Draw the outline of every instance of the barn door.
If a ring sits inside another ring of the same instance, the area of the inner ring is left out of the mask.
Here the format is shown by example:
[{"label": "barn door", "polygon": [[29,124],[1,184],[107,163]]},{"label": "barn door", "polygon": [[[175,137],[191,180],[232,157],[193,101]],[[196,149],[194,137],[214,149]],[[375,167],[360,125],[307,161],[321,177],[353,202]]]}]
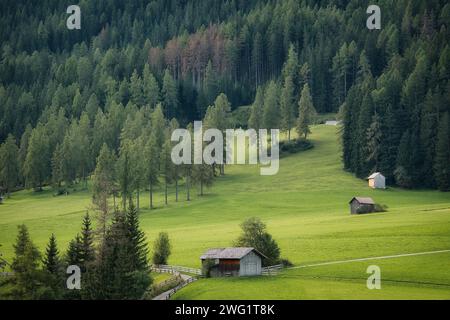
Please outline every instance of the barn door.
[{"label": "barn door", "polygon": [[244,270],[243,275],[256,275],[257,273],[257,266],[256,262],[248,262],[244,264]]}]

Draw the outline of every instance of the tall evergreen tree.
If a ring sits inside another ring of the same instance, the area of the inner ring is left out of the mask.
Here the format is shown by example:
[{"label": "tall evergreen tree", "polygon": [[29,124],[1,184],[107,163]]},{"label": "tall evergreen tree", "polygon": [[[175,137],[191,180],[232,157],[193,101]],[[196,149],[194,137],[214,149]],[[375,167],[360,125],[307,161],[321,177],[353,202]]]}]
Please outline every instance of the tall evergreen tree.
[{"label": "tall evergreen tree", "polygon": [[164,108],[164,112],[165,116],[169,119],[176,115],[178,111],[178,91],[176,83],[168,69],[166,69],[164,75],[163,80],[163,84],[161,92],[162,96],[162,100]]},{"label": "tall evergreen tree", "polygon": [[301,97],[299,103],[299,116],[297,122],[297,132],[300,138],[302,136],[306,139],[309,133],[311,133],[309,127],[312,122],[314,117],[316,113],[312,100],[310,93],[309,85],[307,83],[302,90]]},{"label": "tall evergreen tree", "polygon": [[450,191],[450,127],[449,112],[447,112],[440,118],[439,124],[436,147],[436,155],[434,168],[435,172],[435,176],[439,189],[443,191]]},{"label": "tall evergreen tree", "polygon": [[294,86],[293,81],[291,76],[287,76],[285,80],[284,85],[281,92],[280,102],[281,116],[281,127],[288,132],[288,139],[290,142],[291,134],[291,130],[295,124],[295,97]]},{"label": "tall evergreen tree", "polygon": [[278,87],[274,81],[271,81],[268,86],[265,92],[264,98],[263,117],[263,122],[266,129],[275,129],[279,128],[280,122]]},{"label": "tall evergreen tree", "polygon": [[249,128],[255,129],[257,131],[262,128],[263,128],[263,123],[264,97],[264,93],[262,87],[258,87],[257,90],[256,94],[255,99],[251,107],[250,115],[248,123]]},{"label": "tall evergreen tree", "polygon": [[18,159],[19,154],[19,150],[17,146],[14,138],[12,135],[8,135],[8,137],[4,143],[0,145],[0,185],[6,192],[9,198],[10,193],[17,185],[19,181],[19,177],[20,171]]}]

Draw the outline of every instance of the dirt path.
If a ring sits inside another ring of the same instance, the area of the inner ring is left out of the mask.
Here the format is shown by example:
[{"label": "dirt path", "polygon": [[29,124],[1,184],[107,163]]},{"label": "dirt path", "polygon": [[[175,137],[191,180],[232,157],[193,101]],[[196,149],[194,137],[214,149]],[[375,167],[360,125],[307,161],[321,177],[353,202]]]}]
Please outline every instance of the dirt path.
[{"label": "dirt path", "polygon": [[361,258],[357,259],[345,260],[328,262],[306,265],[292,267],[288,269],[298,269],[311,267],[322,266],[330,265],[347,263],[365,261],[375,260],[390,259],[404,257],[427,255],[442,253],[450,252],[450,250],[442,250],[438,251],[422,252],[417,253],[403,254],[386,256],[376,257]]},{"label": "dirt path", "polygon": [[193,281],[195,281],[193,277],[184,274],[180,274],[180,275],[184,282],[178,286],[165,292],[164,292],[157,296],[152,299],[153,300],[168,300],[173,293],[184,287]]}]

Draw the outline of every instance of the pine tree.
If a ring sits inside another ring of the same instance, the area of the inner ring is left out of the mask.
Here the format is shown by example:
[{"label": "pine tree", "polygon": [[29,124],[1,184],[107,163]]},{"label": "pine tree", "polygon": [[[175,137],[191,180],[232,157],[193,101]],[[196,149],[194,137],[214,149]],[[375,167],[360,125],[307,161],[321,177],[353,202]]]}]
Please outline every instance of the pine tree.
[{"label": "pine tree", "polygon": [[148,105],[152,108],[156,107],[157,104],[160,98],[160,90],[159,85],[156,79],[152,73],[151,74],[150,68],[148,64],[146,64],[144,68],[143,77],[143,92],[145,103]]},{"label": "pine tree", "polygon": [[81,266],[83,257],[82,248],[83,245],[81,236],[78,233],[77,235],[74,239],[69,242],[69,245],[67,250],[65,259],[67,265],[75,265],[80,267]]},{"label": "pine tree", "polygon": [[56,239],[54,234],[52,234],[49,240],[49,242],[47,246],[45,255],[43,261],[44,268],[49,274],[56,275],[61,272],[61,264],[59,256],[59,252],[57,246]]},{"label": "pine tree", "polygon": [[133,270],[146,271],[148,266],[148,261],[147,257],[148,253],[148,249],[145,234],[139,227],[139,218],[138,213],[135,207],[132,204],[127,211],[126,219],[128,227],[129,247],[129,251],[131,267]]},{"label": "pine tree", "polygon": [[141,79],[138,74],[136,70],[135,69],[130,79],[130,85],[131,101],[136,105],[140,107],[144,105],[144,95],[142,83]]},{"label": "pine tree", "polygon": [[8,135],[8,137],[4,143],[0,145],[0,186],[6,191],[9,198],[10,194],[17,185],[19,181],[19,176],[20,172],[18,158],[19,154],[19,150],[17,146],[14,138],[12,135]]},{"label": "pine tree", "polygon": [[18,228],[18,234],[14,248],[15,255],[12,264],[12,269],[14,273],[14,287],[12,291],[12,295],[14,299],[28,300],[38,298],[38,292],[40,285],[41,275],[38,269],[40,258],[40,253],[31,240],[26,226],[21,224]]},{"label": "pine tree", "polygon": [[46,134],[44,126],[38,124],[36,128],[32,132],[24,165],[24,172],[26,180],[26,185],[34,188],[40,191],[44,183],[48,178],[50,174],[50,157],[48,145],[45,141],[48,141],[48,137]]},{"label": "pine tree", "polygon": [[279,127],[280,121],[279,103],[278,88],[277,84],[273,81],[271,81],[268,86],[265,92],[264,98],[263,117],[263,122],[266,129],[276,129]]},{"label": "pine tree", "polygon": [[367,155],[366,162],[373,166],[368,169],[374,172],[379,171],[379,167],[381,148],[382,135],[381,128],[380,118],[377,113],[372,117],[372,122],[366,133],[367,137]]},{"label": "pine tree", "polygon": [[218,91],[218,83],[211,61],[209,61],[206,67],[204,79],[203,88],[206,99],[206,105],[209,105],[213,103],[219,92]]},{"label": "pine tree", "polygon": [[281,92],[280,102],[281,116],[281,128],[288,132],[288,139],[290,142],[291,134],[291,130],[294,126],[295,122],[295,100],[294,86],[293,81],[291,76],[286,77],[284,85]]},{"label": "pine tree", "polygon": [[411,155],[410,153],[412,149],[411,146],[411,134],[408,129],[403,135],[400,141],[397,158],[397,163],[396,168],[394,172],[396,183],[400,186],[407,188],[411,188],[413,185],[413,178],[410,172],[413,170],[412,165]]},{"label": "pine tree", "polygon": [[83,219],[82,225],[81,236],[81,247],[80,251],[81,257],[81,263],[80,268],[84,271],[86,271],[91,263],[94,261],[95,257],[94,241],[94,237],[89,214],[87,212]]},{"label": "pine tree", "polygon": [[282,73],[283,79],[286,79],[287,77],[291,77],[292,82],[295,88],[299,85],[299,71],[300,69],[298,61],[298,54],[296,50],[294,45],[291,43],[289,46],[288,55],[287,59],[283,67],[283,69]]},{"label": "pine tree", "polygon": [[257,131],[258,132],[263,126],[263,120],[264,98],[264,93],[262,87],[258,87],[257,90],[256,94],[255,99],[251,107],[250,116],[248,122],[248,127],[253,129]]},{"label": "pine tree", "polygon": [[450,189],[450,129],[449,112],[447,112],[440,118],[439,124],[436,147],[436,153],[434,169],[435,173],[435,177],[439,188],[442,191],[449,191]]},{"label": "pine tree", "polygon": [[309,127],[312,122],[314,117],[316,113],[315,109],[313,105],[308,83],[306,84],[302,90],[301,97],[299,103],[299,116],[297,122],[297,132],[300,138],[303,136],[306,140],[308,135],[311,132]]},{"label": "pine tree", "polygon": [[164,108],[164,112],[165,116],[169,119],[176,115],[178,111],[178,91],[176,83],[168,69],[166,69],[164,75],[163,80],[163,84],[161,92],[162,96],[162,100]]},{"label": "pine tree", "polygon": [[145,171],[145,175],[149,188],[149,205],[150,209],[153,209],[153,194],[154,188],[159,182],[158,178],[159,170],[159,163],[160,151],[157,144],[156,135],[152,133],[150,138],[145,146],[144,154],[145,164],[146,162]]},{"label": "pine tree", "polygon": [[133,178],[132,167],[132,142],[129,140],[122,140],[119,153],[119,157],[116,163],[115,169],[116,173],[116,177],[118,181],[118,185],[122,196],[122,206],[123,210],[126,210],[127,204],[127,199],[130,203],[132,199]]}]

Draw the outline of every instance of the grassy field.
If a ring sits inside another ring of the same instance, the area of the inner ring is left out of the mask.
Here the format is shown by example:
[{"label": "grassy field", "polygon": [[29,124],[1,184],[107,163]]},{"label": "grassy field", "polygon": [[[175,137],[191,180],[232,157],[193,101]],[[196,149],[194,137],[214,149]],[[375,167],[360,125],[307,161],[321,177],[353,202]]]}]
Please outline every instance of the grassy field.
[{"label": "grassy field", "polygon": [[[357,179],[342,170],[338,137],[336,127],[318,126],[313,128],[312,139],[315,145],[313,149],[282,159],[279,174],[275,176],[260,176],[257,166],[227,166],[227,175],[219,178],[205,197],[194,197],[192,202],[181,201],[176,204],[172,193],[169,206],[164,208],[162,194],[157,197],[158,210],[148,211],[148,194],[143,194],[141,200],[141,224],[151,242],[160,231],[168,231],[174,247],[169,264],[199,267],[199,255],[209,247],[229,246],[239,233],[239,224],[247,217],[258,216],[267,224],[268,228],[281,247],[282,255],[298,266],[320,262],[450,249],[450,194],[433,191],[409,191],[393,188],[384,191],[368,189],[366,182]],[[300,299],[387,298],[391,299],[438,298],[450,299],[450,253],[400,258],[394,259],[290,270],[272,278],[234,279],[206,279],[193,283],[174,296],[179,299]],[[16,193],[0,207],[0,249],[6,258],[11,259],[17,224],[24,223],[29,227],[33,240],[43,250],[51,232],[56,234],[61,249],[65,249],[69,240],[79,232],[82,216],[90,204],[90,192],[77,192],[61,197],[53,197],[51,191],[36,194],[30,191]],[[389,206],[389,212],[354,217],[349,214],[348,201],[354,196],[371,196],[376,202]],[[365,286],[367,265],[379,265],[382,269],[382,290],[370,291]]]}]

